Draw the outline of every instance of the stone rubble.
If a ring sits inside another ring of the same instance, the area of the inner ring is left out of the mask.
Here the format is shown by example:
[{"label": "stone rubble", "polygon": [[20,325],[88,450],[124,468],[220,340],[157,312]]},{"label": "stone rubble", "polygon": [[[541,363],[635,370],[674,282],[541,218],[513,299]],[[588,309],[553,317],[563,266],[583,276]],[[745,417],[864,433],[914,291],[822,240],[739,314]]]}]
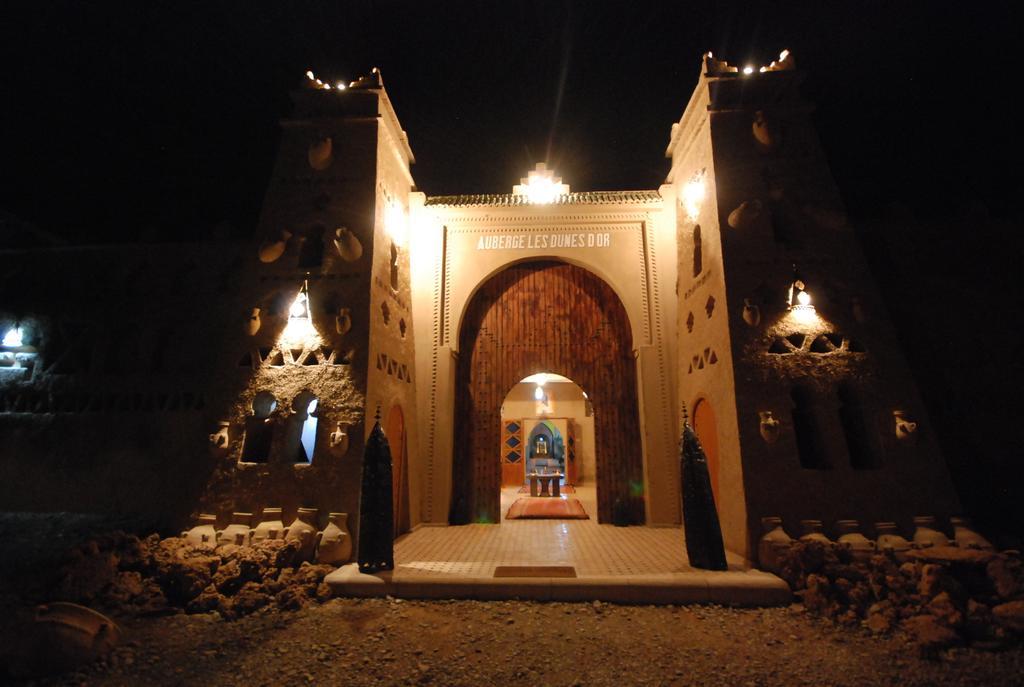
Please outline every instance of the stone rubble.
[{"label": "stone rubble", "polygon": [[877,634],[889,633],[899,627],[915,637],[922,655],[933,656],[938,651],[957,645],[967,645],[983,649],[998,649],[1020,643],[1024,636],[1024,565],[1019,554],[1013,552],[999,553],[950,547],[935,547],[909,552],[910,561],[900,564],[886,555],[879,554],[858,562],[845,547],[815,541],[795,542],[779,556],[780,573],[809,612],[848,626],[860,625]]},{"label": "stone rubble", "polygon": [[235,619],[270,605],[292,610],[331,598],[330,589],[322,580],[334,567],[299,560],[297,541],[269,540],[246,546],[227,544],[218,546],[194,545],[178,537],[160,539],[157,534],[141,539],[135,536],[116,532],[92,539],[72,550],[68,562],[62,567],[53,597],[95,607],[119,615],[140,616],[178,613],[217,613],[226,619]]}]

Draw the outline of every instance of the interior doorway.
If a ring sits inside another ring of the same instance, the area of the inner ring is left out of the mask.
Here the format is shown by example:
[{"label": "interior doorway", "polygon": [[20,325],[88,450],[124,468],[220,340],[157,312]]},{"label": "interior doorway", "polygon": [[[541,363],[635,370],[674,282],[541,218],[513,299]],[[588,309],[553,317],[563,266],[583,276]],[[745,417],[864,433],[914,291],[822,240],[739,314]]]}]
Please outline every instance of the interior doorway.
[{"label": "interior doorway", "polygon": [[[500,487],[526,466],[509,466],[507,442],[511,437],[509,418],[502,418],[501,407],[510,390],[529,376],[544,373],[565,377],[587,390],[594,423],[594,453],[597,512],[599,522],[612,522],[613,509],[619,521],[641,524],[644,520],[643,460],[637,398],[637,376],[630,324],[623,304],[611,287],[586,269],[566,263],[547,260],[514,264],[485,281],[470,300],[459,333],[459,351],[456,375],[456,403],[450,523],[500,522]],[[517,437],[522,443],[529,435]],[[526,455],[521,449],[519,461]]]}]

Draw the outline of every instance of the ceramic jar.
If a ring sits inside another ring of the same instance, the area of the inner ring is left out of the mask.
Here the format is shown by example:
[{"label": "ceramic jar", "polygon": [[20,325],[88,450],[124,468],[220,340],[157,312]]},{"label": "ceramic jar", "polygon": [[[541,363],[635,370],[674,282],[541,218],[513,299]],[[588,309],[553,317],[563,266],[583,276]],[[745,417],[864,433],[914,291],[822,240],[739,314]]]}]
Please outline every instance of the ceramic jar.
[{"label": "ceramic jar", "polygon": [[901,563],[908,561],[908,553],[911,548],[911,543],[900,535],[894,522],[879,522],[874,525],[878,536],[876,543],[877,549]]},{"label": "ceramic jar", "polygon": [[252,530],[251,543],[255,544],[262,541],[284,538],[285,530],[281,517],[282,513],[282,509],[278,507],[272,508],[264,508],[262,514],[262,521]]},{"label": "ceramic jar", "polygon": [[196,519],[196,524],[188,531],[182,532],[181,536],[189,543],[195,546],[207,545],[212,546],[216,543],[217,536],[215,526],[217,516],[214,514],[199,514]]},{"label": "ceramic jar", "polygon": [[913,519],[915,530],[913,537],[913,544],[914,548],[921,549],[933,547],[941,547],[951,545],[945,534],[935,528],[935,518],[932,516],[918,516]]},{"label": "ceramic jar", "polygon": [[869,560],[876,550],[876,544],[861,533],[858,520],[838,520],[836,525],[839,536],[836,542],[850,552],[854,560],[863,561]]},{"label": "ceramic jar", "polygon": [[759,430],[762,437],[766,443],[773,444],[778,440],[781,429],[781,425],[778,419],[773,416],[773,411],[759,411]]},{"label": "ceramic jar", "polygon": [[761,568],[773,572],[779,572],[781,565],[781,558],[785,551],[789,549],[793,541],[791,537],[784,531],[781,517],[761,517],[761,523],[764,533],[758,543],[758,558]]},{"label": "ceramic jar", "polygon": [[828,545],[833,544],[823,532],[823,525],[821,520],[802,520],[801,525],[804,533],[799,540],[803,542],[809,542],[813,541]]},{"label": "ceramic jar", "polygon": [[286,530],[285,540],[298,542],[299,548],[296,554],[296,561],[309,561],[313,559],[317,543],[317,529],[316,524],[318,509],[314,508],[299,508],[296,518]]},{"label": "ceramic jar", "polygon": [[245,512],[236,512],[232,514],[231,523],[223,530],[217,533],[217,544],[233,544],[239,546],[248,545],[251,537],[251,533],[250,524],[252,520],[252,514]]},{"label": "ceramic jar", "polygon": [[972,529],[972,525],[969,519],[965,517],[951,517],[950,520],[954,530],[954,539],[957,546],[961,548],[994,551],[994,546],[985,538]]},{"label": "ceramic jar", "polygon": [[352,541],[347,522],[347,513],[336,513],[329,513],[328,524],[320,534],[320,539],[317,554],[317,562],[334,565],[342,565],[348,561],[352,553]]}]

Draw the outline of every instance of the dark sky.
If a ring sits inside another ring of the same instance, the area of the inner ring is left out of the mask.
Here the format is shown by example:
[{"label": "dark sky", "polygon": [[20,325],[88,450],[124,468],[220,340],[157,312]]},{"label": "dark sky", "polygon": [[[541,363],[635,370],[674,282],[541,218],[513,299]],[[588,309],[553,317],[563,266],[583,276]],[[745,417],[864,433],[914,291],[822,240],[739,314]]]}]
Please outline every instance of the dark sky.
[{"label": "dark sky", "polygon": [[417,158],[413,176],[425,193],[506,192],[534,162],[547,159],[574,189],[657,188],[668,170],[663,156],[670,125],[679,118],[694,85],[704,50],[735,62],[763,64],[788,47],[807,76],[803,92],[818,105],[816,120],[837,180],[853,216],[873,214],[895,200],[930,212],[938,205],[983,203],[994,214],[1019,216],[1020,177],[1010,165],[1016,113],[1009,103],[1021,80],[1012,74],[1021,46],[1021,18],[1008,3],[789,2],[725,3],[472,2],[147,2],[132,3],[37,2],[2,10],[0,41],[4,100],[0,143],[7,180],[0,186],[0,208],[74,240],[123,240],[154,226],[162,236],[197,237],[224,220],[243,236],[255,222],[276,145],[278,119],[288,112],[287,92],[300,84],[307,67],[331,79],[351,80],[378,65]]}]

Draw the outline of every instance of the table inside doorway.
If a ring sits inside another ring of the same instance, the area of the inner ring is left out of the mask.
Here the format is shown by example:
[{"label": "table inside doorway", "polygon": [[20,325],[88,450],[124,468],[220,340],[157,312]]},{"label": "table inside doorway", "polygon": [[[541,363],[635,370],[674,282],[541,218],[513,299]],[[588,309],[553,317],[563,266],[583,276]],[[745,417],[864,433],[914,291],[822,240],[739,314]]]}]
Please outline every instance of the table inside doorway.
[{"label": "table inside doorway", "polygon": [[[561,497],[560,485],[560,481],[563,476],[561,473],[541,474],[531,472],[528,476],[530,481],[530,493],[531,497]],[[538,493],[538,482],[540,487]]]}]

